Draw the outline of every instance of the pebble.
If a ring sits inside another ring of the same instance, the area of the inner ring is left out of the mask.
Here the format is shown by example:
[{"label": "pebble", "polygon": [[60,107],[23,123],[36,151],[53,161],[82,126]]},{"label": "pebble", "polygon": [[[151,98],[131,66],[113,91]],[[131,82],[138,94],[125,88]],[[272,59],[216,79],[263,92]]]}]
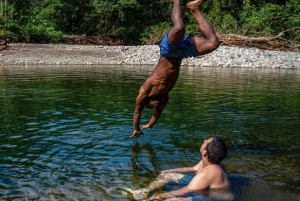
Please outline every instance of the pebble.
[{"label": "pebble", "polygon": [[[156,65],[159,58],[159,49],[158,45],[124,46],[83,45],[53,44],[49,44],[39,45],[40,51],[33,53],[29,51],[33,48],[35,44],[11,44],[11,49],[18,49],[21,45],[23,49],[29,48],[28,51],[19,51],[13,55],[6,55],[4,51],[0,54],[0,65],[21,64],[39,64],[72,65],[152,65]],[[213,67],[215,66],[227,68],[296,68],[300,69],[300,51],[287,52],[279,51],[264,50],[253,48],[230,46],[220,46],[218,49],[208,54],[193,58],[185,58],[182,62],[182,66],[209,67]],[[54,52],[56,51],[61,53],[56,55],[47,54],[47,48]],[[85,51],[85,55],[81,53]]]}]

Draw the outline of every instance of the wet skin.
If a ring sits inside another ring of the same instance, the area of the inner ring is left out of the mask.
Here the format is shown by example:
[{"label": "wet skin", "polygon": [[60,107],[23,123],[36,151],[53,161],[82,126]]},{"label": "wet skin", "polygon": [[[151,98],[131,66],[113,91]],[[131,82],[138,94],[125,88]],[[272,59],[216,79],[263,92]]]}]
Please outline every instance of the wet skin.
[{"label": "wet skin", "polygon": [[174,86],[178,78],[180,70],[181,60],[176,59],[172,59],[160,58],[155,68],[150,76],[140,88],[138,96],[136,97],[136,101],[134,115],[133,119],[134,121],[134,131],[131,137],[139,137],[143,134],[139,127],[141,113],[145,106],[149,108],[155,109],[152,116],[147,125],[142,125],[141,129],[151,128],[156,123],[168,101],[169,95],[168,95]]},{"label": "wet skin", "polygon": [[[141,129],[151,128],[156,123],[168,101],[169,95],[168,95],[174,86],[178,78],[181,64],[181,60],[168,58],[160,58],[152,74],[140,88],[139,93],[136,99],[135,109],[133,119],[134,127],[134,131],[130,138],[137,138],[143,134],[139,127],[141,113],[145,106],[147,107],[154,108],[153,115],[147,124],[142,126]],[[193,36],[192,35],[191,40],[199,55],[203,55],[211,52],[218,48],[219,41],[214,31],[209,23],[202,15],[199,10],[199,6],[203,3],[204,0],[197,0],[195,1],[189,2],[187,6],[191,12],[197,23],[197,25],[203,37]],[[178,45],[185,35],[185,26],[182,17],[180,6],[180,0],[174,0],[171,19],[174,26],[168,33],[168,41],[174,45]]]}]

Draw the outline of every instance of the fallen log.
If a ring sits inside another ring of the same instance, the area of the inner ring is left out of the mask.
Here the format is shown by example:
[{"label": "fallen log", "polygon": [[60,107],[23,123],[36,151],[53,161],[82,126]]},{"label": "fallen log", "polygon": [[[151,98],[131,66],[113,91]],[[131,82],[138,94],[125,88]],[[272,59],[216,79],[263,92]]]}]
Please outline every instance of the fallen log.
[{"label": "fallen log", "polygon": [[265,49],[270,49],[279,50],[277,49],[284,50],[293,50],[299,48],[299,43],[295,43],[295,42],[283,38],[284,34],[291,31],[300,30],[300,27],[296,27],[291,29],[285,30],[281,32],[276,36],[272,37],[250,37],[241,35],[231,34],[217,34],[218,38],[219,38],[220,42],[226,45],[237,45],[255,47]]},{"label": "fallen log", "polygon": [[[294,27],[296,28],[286,30],[281,32],[276,36],[274,37],[256,37],[258,38],[253,37],[249,37],[240,35],[232,34],[221,34],[217,35],[220,36],[222,38],[233,39],[239,41],[256,42],[264,42],[273,41],[278,39],[286,41],[288,41],[288,40],[281,38],[284,34],[285,33],[290,31],[299,30],[300,30],[300,27]],[[293,43],[289,41],[291,44]]]},{"label": "fallen log", "polygon": [[116,45],[120,45],[124,43],[120,40],[113,39],[108,37],[109,36],[89,36],[83,35],[81,36],[70,36],[64,37],[63,41],[69,44],[76,44],[93,45],[112,45],[110,46]]},{"label": "fallen log", "polygon": [[[272,37],[252,37],[234,34],[217,34],[218,37],[222,45],[252,47],[263,49],[273,50],[292,51],[299,51],[300,44],[283,38],[284,34],[291,31],[300,30],[300,27],[296,27],[291,29],[285,30],[281,32],[276,36]],[[122,41],[117,39],[113,39],[106,35],[102,36],[90,36],[82,35],[80,36],[70,36],[64,37],[64,42],[70,44],[98,45],[106,45],[111,46],[118,45],[122,45],[126,44]]]}]

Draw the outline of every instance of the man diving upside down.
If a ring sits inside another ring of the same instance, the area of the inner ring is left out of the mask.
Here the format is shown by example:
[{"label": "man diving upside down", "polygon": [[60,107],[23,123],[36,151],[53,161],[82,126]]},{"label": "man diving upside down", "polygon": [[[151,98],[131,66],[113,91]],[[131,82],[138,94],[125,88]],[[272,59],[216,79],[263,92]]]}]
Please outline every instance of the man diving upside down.
[{"label": "man diving upside down", "polygon": [[185,26],[182,17],[180,5],[180,0],[174,0],[171,18],[174,27],[167,33],[165,35],[159,45],[160,49],[160,57],[158,62],[151,75],[146,80],[144,84],[140,87],[138,95],[136,99],[135,109],[133,118],[134,126],[134,131],[130,138],[137,138],[144,133],[140,130],[140,121],[141,113],[145,106],[154,109],[153,115],[147,124],[141,126],[142,129],[152,128],[153,126],[158,120],[169,99],[169,93],[174,86],[178,78],[182,59],[207,54],[217,49],[219,45],[219,41],[213,29],[210,24],[199,11],[199,6],[206,0],[197,0],[189,2],[187,6],[195,19],[203,38],[189,34],[185,36]]}]

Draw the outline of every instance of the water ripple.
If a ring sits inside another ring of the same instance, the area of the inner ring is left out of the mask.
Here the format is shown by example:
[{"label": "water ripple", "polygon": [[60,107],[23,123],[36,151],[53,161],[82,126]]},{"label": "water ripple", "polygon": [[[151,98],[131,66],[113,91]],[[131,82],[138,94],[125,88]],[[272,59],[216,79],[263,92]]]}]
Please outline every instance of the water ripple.
[{"label": "water ripple", "polygon": [[[144,134],[138,141],[128,138],[132,133],[132,117],[137,89],[151,72],[150,67],[127,67],[123,69],[118,67],[79,67],[65,68],[53,66],[49,67],[16,68],[8,69],[4,79],[0,79],[1,106],[0,151],[0,197],[12,200],[22,197],[27,199],[40,197],[45,200],[132,200],[131,196],[122,191],[122,187],[137,189],[145,186],[155,179],[161,170],[185,166],[192,166],[200,160],[199,148],[204,140],[212,136],[219,135],[225,139],[230,149],[225,163],[232,179],[233,184],[238,183],[244,191],[236,191],[252,201],[261,192],[253,193],[253,199],[247,195],[254,190],[250,185],[243,188],[244,181],[252,179],[250,183],[261,181],[269,182],[268,189],[276,188],[277,196],[285,196],[289,198],[300,194],[299,156],[300,144],[299,134],[300,126],[300,94],[300,71],[286,70],[200,68],[183,67],[178,81],[170,94],[170,100],[157,124],[152,129],[144,130]],[[152,110],[144,110],[141,119],[141,124],[147,123],[152,114]],[[265,188],[264,184],[252,183],[261,186]],[[272,195],[269,200],[274,200]]]}]

